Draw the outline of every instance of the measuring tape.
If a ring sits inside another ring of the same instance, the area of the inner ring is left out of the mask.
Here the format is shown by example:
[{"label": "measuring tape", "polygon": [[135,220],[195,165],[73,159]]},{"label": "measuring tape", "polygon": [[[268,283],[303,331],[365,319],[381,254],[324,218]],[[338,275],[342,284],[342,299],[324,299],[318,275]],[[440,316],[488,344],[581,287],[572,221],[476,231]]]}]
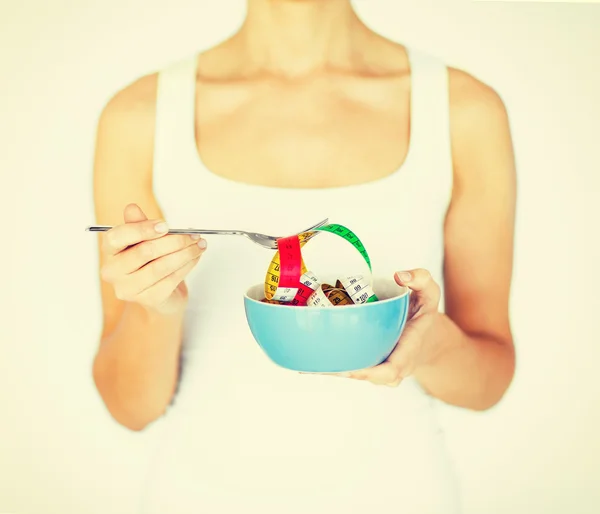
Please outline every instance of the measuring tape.
[{"label": "measuring tape", "polygon": [[301,306],[326,306],[370,303],[378,300],[373,292],[368,279],[362,275],[348,277],[338,280],[335,287],[327,284],[320,284],[316,276],[307,270],[300,250],[317,231],[328,232],[339,236],[350,243],[361,254],[371,271],[371,263],[367,252],[359,238],[347,228],[338,224],[330,224],[305,233],[284,238],[278,240],[278,249],[270,264],[265,279],[265,295],[267,303],[277,303]]},{"label": "measuring tape", "polygon": [[352,305],[354,302],[344,289],[340,288],[335,288],[328,284],[322,284],[310,295],[307,302],[307,306],[312,307],[322,307],[335,306]]},{"label": "measuring tape", "polygon": [[265,281],[265,299],[270,302],[289,303],[293,305],[305,305],[310,295],[318,286],[318,279],[307,270],[302,257],[300,248],[305,245],[312,236],[311,232],[278,240],[279,249],[274,256],[269,266]]}]

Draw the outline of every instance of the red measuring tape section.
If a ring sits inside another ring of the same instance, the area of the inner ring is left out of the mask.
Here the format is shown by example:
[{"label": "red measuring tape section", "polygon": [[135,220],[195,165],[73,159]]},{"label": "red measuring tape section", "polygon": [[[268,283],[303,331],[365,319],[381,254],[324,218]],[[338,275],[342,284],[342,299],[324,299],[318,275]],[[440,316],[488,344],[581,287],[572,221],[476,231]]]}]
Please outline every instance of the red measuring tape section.
[{"label": "red measuring tape section", "polygon": [[294,235],[286,238],[282,238],[277,241],[280,259],[280,268],[279,287],[295,289],[296,291],[293,299],[289,304],[297,306],[305,306],[309,297],[313,290],[310,286],[315,283],[310,276],[305,277],[305,281],[301,281],[302,275],[302,260],[300,242],[298,235]]},{"label": "red measuring tape section", "polygon": [[301,253],[299,239],[297,235],[288,237],[282,238],[277,241],[280,257],[280,271],[279,286],[286,288],[298,288],[300,284],[301,270]]}]

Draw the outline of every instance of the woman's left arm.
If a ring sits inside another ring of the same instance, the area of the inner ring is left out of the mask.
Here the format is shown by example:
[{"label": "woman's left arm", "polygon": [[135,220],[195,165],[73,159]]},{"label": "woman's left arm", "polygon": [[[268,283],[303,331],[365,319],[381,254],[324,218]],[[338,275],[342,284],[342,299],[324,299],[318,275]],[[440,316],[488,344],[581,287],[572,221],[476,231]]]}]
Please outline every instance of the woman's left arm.
[{"label": "woman's left arm", "polygon": [[412,315],[395,350],[385,363],[377,367],[350,374],[350,377],[387,385],[398,385],[403,378],[413,374],[429,394],[447,403],[475,410],[485,410],[495,405],[502,397],[511,383],[515,366],[515,355],[509,319],[509,297],[512,273],[516,187],[516,178],[513,148],[508,119],[503,102],[493,90],[465,73],[451,69],[450,76],[451,126],[454,169],[454,183],[451,202],[445,221],[445,260],[444,264],[445,314],[438,312],[439,288],[426,270],[411,270],[406,281],[397,273],[396,281],[413,289],[411,305]]}]

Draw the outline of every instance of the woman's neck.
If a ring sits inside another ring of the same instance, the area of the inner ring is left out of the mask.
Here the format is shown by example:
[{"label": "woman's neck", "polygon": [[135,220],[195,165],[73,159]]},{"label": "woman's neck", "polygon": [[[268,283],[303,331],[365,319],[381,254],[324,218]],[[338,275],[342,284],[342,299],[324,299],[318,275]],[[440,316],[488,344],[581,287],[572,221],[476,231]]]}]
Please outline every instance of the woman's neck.
[{"label": "woman's neck", "polygon": [[326,68],[343,68],[348,67],[358,46],[371,32],[359,19],[353,9],[349,0],[248,0],[247,17],[239,32],[234,36],[243,50],[245,61],[254,68],[289,77],[304,75]]}]

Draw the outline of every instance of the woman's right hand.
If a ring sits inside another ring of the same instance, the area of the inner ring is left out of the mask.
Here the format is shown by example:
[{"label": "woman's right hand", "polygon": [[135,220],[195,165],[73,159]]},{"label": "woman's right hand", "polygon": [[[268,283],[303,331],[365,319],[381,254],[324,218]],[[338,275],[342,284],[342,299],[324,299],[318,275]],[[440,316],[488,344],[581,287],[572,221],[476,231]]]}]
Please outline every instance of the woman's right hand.
[{"label": "woman's right hand", "polygon": [[183,311],[187,303],[187,290],[183,281],[197,263],[206,248],[206,241],[196,236],[169,234],[167,224],[160,220],[149,220],[138,205],[132,204],[126,207],[124,213],[124,224],[116,226],[104,234],[102,249],[104,255],[101,278],[113,286],[116,297],[121,300],[139,304],[149,311],[164,314],[171,314]]}]

